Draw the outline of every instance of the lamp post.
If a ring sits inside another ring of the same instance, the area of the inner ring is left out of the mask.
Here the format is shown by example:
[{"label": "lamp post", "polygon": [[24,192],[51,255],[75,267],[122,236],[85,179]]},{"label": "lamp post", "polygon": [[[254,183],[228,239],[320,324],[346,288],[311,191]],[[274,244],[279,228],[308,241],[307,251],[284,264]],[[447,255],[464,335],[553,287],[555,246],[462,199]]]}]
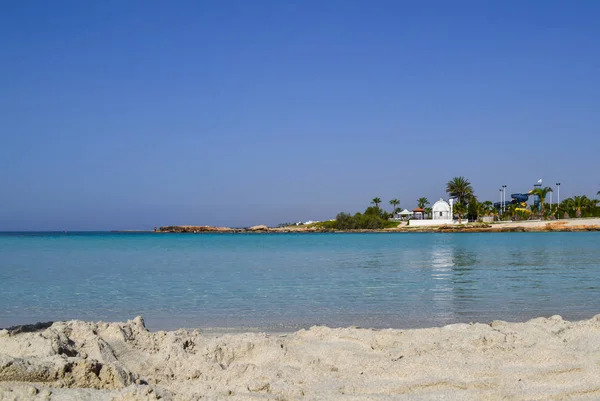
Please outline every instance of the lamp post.
[{"label": "lamp post", "polygon": [[[560,204],[560,187],[561,183],[559,182],[556,183],[557,189],[557,211]],[[558,214],[558,218],[560,219],[560,213],[556,213]]]},{"label": "lamp post", "polygon": [[500,193],[500,213],[502,216],[503,212],[503,189],[501,188],[499,189]]},{"label": "lamp post", "polygon": [[506,198],[506,191],[507,185],[502,185],[503,191],[503,213],[505,212]]}]

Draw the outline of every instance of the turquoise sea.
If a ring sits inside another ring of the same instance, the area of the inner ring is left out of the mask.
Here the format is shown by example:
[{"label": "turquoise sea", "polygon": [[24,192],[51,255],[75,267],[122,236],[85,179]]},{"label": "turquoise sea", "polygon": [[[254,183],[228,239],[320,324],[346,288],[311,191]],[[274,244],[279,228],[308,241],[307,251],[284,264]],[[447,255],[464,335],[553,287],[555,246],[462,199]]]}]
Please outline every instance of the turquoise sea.
[{"label": "turquoise sea", "polygon": [[457,322],[502,320],[521,321],[534,317],[559,314],[568,319],[588,318],[600,312],[600,233],[582,233],[326,234],[164,234],[140,233],[0,233],[0,327],[39,321],[73,319],[122,321],[141,314],[151,329],[171,329],[179,327],[207,327],[293,329],[318,324],[333,326],[391,327],[400,328],[434,326]]}]

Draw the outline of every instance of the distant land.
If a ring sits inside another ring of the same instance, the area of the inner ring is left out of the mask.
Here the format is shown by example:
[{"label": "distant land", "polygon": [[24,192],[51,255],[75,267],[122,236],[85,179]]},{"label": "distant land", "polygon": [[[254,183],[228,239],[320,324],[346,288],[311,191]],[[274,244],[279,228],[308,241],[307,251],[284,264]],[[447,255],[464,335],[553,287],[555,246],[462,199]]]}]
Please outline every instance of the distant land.
[{"label": "distant land", "polygon": [[[171,226],[160,227],[153,231],[157,233],[262,233],[355,233],[396,233],[429,232],[449,233],[454,232],[565,232],[600,231],[600,218],[581,218],[579,219],[569,219],[554,221],[527,221],[484,223],[467,223],[459,225],[444,225],[435,227],[412,227],[403,222],[392,228],[378,229],[338,230],[324,227],[323,223],[315,223],[308,225],[293,225],[281,227],[269,227],[265,225],[260,225],[247,228],[235,228],[191,225]],[[147,231],[123,230],[117,232],[149,232]]]}]

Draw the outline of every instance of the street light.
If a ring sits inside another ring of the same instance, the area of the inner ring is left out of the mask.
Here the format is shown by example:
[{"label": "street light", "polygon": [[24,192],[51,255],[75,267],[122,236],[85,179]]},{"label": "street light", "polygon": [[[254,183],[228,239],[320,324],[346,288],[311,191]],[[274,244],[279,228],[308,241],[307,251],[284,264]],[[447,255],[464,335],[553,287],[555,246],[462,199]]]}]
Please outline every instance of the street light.
[{"label": "street light", "polygon": [[[557,189],[557,212],[560,205],[560,187],[561,183],[559,182],[556,183]],[[559,220],[560,218],[560,213],[557,213],[558,217]]]},{"label": "street light", "polygon": [[505,212],[506,196],[506,191],[507,185],[502,185],[503,191],[503,213]]},{"label": "street light", "polygon": [[500,193],[500,214],[503,214],[503,189],[501,188],[499,189]]}]

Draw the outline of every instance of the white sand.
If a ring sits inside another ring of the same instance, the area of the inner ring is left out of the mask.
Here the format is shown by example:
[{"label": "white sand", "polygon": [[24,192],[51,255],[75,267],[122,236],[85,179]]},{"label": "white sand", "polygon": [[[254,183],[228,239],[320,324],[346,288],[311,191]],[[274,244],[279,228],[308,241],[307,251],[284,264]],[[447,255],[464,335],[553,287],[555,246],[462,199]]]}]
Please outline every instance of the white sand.
[{"label": "white sand", "polygon": [[0,331],[0,400],[26,399],[39,400],[155,400],[213,400],[220,399],[243,400],[439,400],[600,400],[600,315],[587,321],[567,322],[558,317],[535,319],[525,323],[460,324],[437,328],[410,330],[333,329],[317,327],[288,334],[272,335],[252,333],[212,336],[181,330],[170,332],[147,332],[140,317],[125,323],[93,323],[74,321],[58,323],[41,332],[10,335]]},{"label": "white sand", "polygon": [[600,218],[574,218],[572,219],[546,220],[537,220],[511,221],[499,222],[493,223],[493,227],[510,227],[519,226],[529,228],[538,228],[545,227],[549,224],[557,225],[561,225],[565,227],[590,226],[600,226]]}]

